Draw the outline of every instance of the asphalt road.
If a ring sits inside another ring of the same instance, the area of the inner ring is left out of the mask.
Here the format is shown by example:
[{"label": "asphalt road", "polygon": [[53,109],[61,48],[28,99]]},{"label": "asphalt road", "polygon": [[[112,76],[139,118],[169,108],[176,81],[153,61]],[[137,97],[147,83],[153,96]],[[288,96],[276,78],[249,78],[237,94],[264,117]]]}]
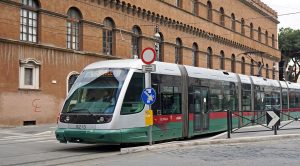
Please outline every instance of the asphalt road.
[{"label": "asphalt road", "polygon": [[79,165],[102,165],[117,166],[121,165],[128,166],[161,166],[226,166],[270,166],[268,165],[277,166],[298,166],[300,162],[300,151],[299,144],[300,140],[279,140],[273,141],[252,143],[236,144],[203,145],[194,147],[182,147],[174,149],[169,149],[149,151],[132,154],[121,155],[117,157],[108,157],[103,159],[99,159],[76,163]]},{"label": "asphalt road", "polygon": [[[300,161],[300,150],[299,146],[300,139],[269,140],[271,141],[234,144],[220,144],[182,147],[158,149],[136,153],[124,154],[120,155],[120,146],[91,145],[81,144],[61,144],[56,141],[54,134],[55,126],[49,126],[11,128],[9,129],[0,129],[0,165],[26,165],[30,166],[37,165],[85,165],[134,166],[151,166],[155,165],[158,166],[162,165],[167,166],[186,165],[233,166],[231,165],[242,166],[267,166],[269,165],[276,166],[289,165],[287,166],[299,165]],[[293,132],[299,132],[298,129]]]},{"label": "asphalt road", "polygon": [[54,126],[48,126],[36,127],[24,127],[8,129],[0,129],[0,166],[11,165],[56,165],[77,163],[79,161],[86,161],[111,156],[118,155],[120,151],[120,146],[91,145],[81,144],[62,144],[57,142],[55,138],[54,132],[55,128]]}]

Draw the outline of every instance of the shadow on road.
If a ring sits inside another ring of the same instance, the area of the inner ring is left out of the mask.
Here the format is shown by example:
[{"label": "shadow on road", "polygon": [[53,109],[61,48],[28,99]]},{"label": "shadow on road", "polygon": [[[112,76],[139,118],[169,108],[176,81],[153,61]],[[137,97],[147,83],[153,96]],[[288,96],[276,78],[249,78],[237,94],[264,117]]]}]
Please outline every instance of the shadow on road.
[{"label": "shadow on road", "polygon": [[[100,153],[115,152],[119,152],[121,147],[120,145],[87,145],[83,144],[75,145],[77,147],[74,147],[74,145],[68,144],[64,145],[62,146],[64,147],[57,148],[52,151],[58,152],[81,153]],[[71,146],[68,146],[69,145]]]}]

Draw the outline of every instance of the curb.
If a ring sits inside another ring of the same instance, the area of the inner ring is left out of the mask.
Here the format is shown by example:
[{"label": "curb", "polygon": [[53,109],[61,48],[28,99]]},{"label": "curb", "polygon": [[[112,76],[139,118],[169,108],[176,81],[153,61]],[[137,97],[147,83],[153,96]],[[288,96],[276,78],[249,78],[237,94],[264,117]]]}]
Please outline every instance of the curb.
[{"label": "curb", "polygon": [[158,144],[150,146],[149,145],[145,146],[136,147],[128,148],[121,148],[120,153],[121,154],[127,154],[140,152],[154,150],[169,148],[187,147],[190,146],[205,145],[224,144],[241,143],[258,142],[263,141],[278,140],[287,139],[291,139],[300,138],[300,134],[288,134],[284,135],[275,135],[269,136],[249,137],[237,138],[225,139],[205,140],[196,140],[181,142],[174,142],[163,144]]}]

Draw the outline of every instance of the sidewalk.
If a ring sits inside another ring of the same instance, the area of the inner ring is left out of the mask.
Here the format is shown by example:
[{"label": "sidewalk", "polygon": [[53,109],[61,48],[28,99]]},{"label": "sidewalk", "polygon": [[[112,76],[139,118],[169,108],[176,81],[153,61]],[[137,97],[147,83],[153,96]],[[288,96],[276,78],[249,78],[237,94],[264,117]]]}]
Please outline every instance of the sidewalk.
[{"label": "sidewalk", "polygon": [[[245,127],[238,130],[231,134],[231,138],[229,140],[227,137],[227,132],[222,133],[218,135],[209,138],[199,139],[194,139],[182,141],[174,141],[165,143],[155,144],[151,146],[147,145],[148,146],[142,146],[127,148],[121,148],[121,154],[140,152],[150,150],[154,150],[168,148],[174,148],[186,146],[208,145],[209,144],[221,144],[244,143],[248,143],[252,142],[265,141],[285,139],[300,139],[300,121],[292,122],[292,123],[277,131],[277,135],[274,135],[274,132],[269,129],[262,126],[255,126]],[[281,122],[281,126],[282,126],[288,122]]]}]

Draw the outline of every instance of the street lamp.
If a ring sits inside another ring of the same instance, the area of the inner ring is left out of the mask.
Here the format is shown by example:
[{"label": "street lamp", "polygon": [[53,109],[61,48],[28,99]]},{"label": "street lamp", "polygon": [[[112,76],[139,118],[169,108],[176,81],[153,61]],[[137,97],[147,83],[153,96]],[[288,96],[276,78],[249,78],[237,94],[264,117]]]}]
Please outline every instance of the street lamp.
[{"label": "street lamp", "polygon": [[[259,51],[252,51],[248,52],[244,52],[237,55],[237,57],[240,55],[244,54],[248,58],[251,60],[253,60],[253,62],[257,64],[258,68],[258,72],[256,76],[260,77],[262,76],[261,72],[263,67],[264,67],[264,63],[263,54],[265,54],[265,52]],[[260,54],[261,58],[261,61],[258,62],[253,59],[249,54],[256,54],[256,53]]]},{"label": "street lamp", "polygon": [[160,59],[160,51],[159,53],[160,49],[160,39],[161,37],[159,33],[159,27],[160,26],[156,25],[154,30],[155,34],[154,33],[155,44],[154,42],[156,54],[157,56],[156,55],[156,60],[159,61]]}]

